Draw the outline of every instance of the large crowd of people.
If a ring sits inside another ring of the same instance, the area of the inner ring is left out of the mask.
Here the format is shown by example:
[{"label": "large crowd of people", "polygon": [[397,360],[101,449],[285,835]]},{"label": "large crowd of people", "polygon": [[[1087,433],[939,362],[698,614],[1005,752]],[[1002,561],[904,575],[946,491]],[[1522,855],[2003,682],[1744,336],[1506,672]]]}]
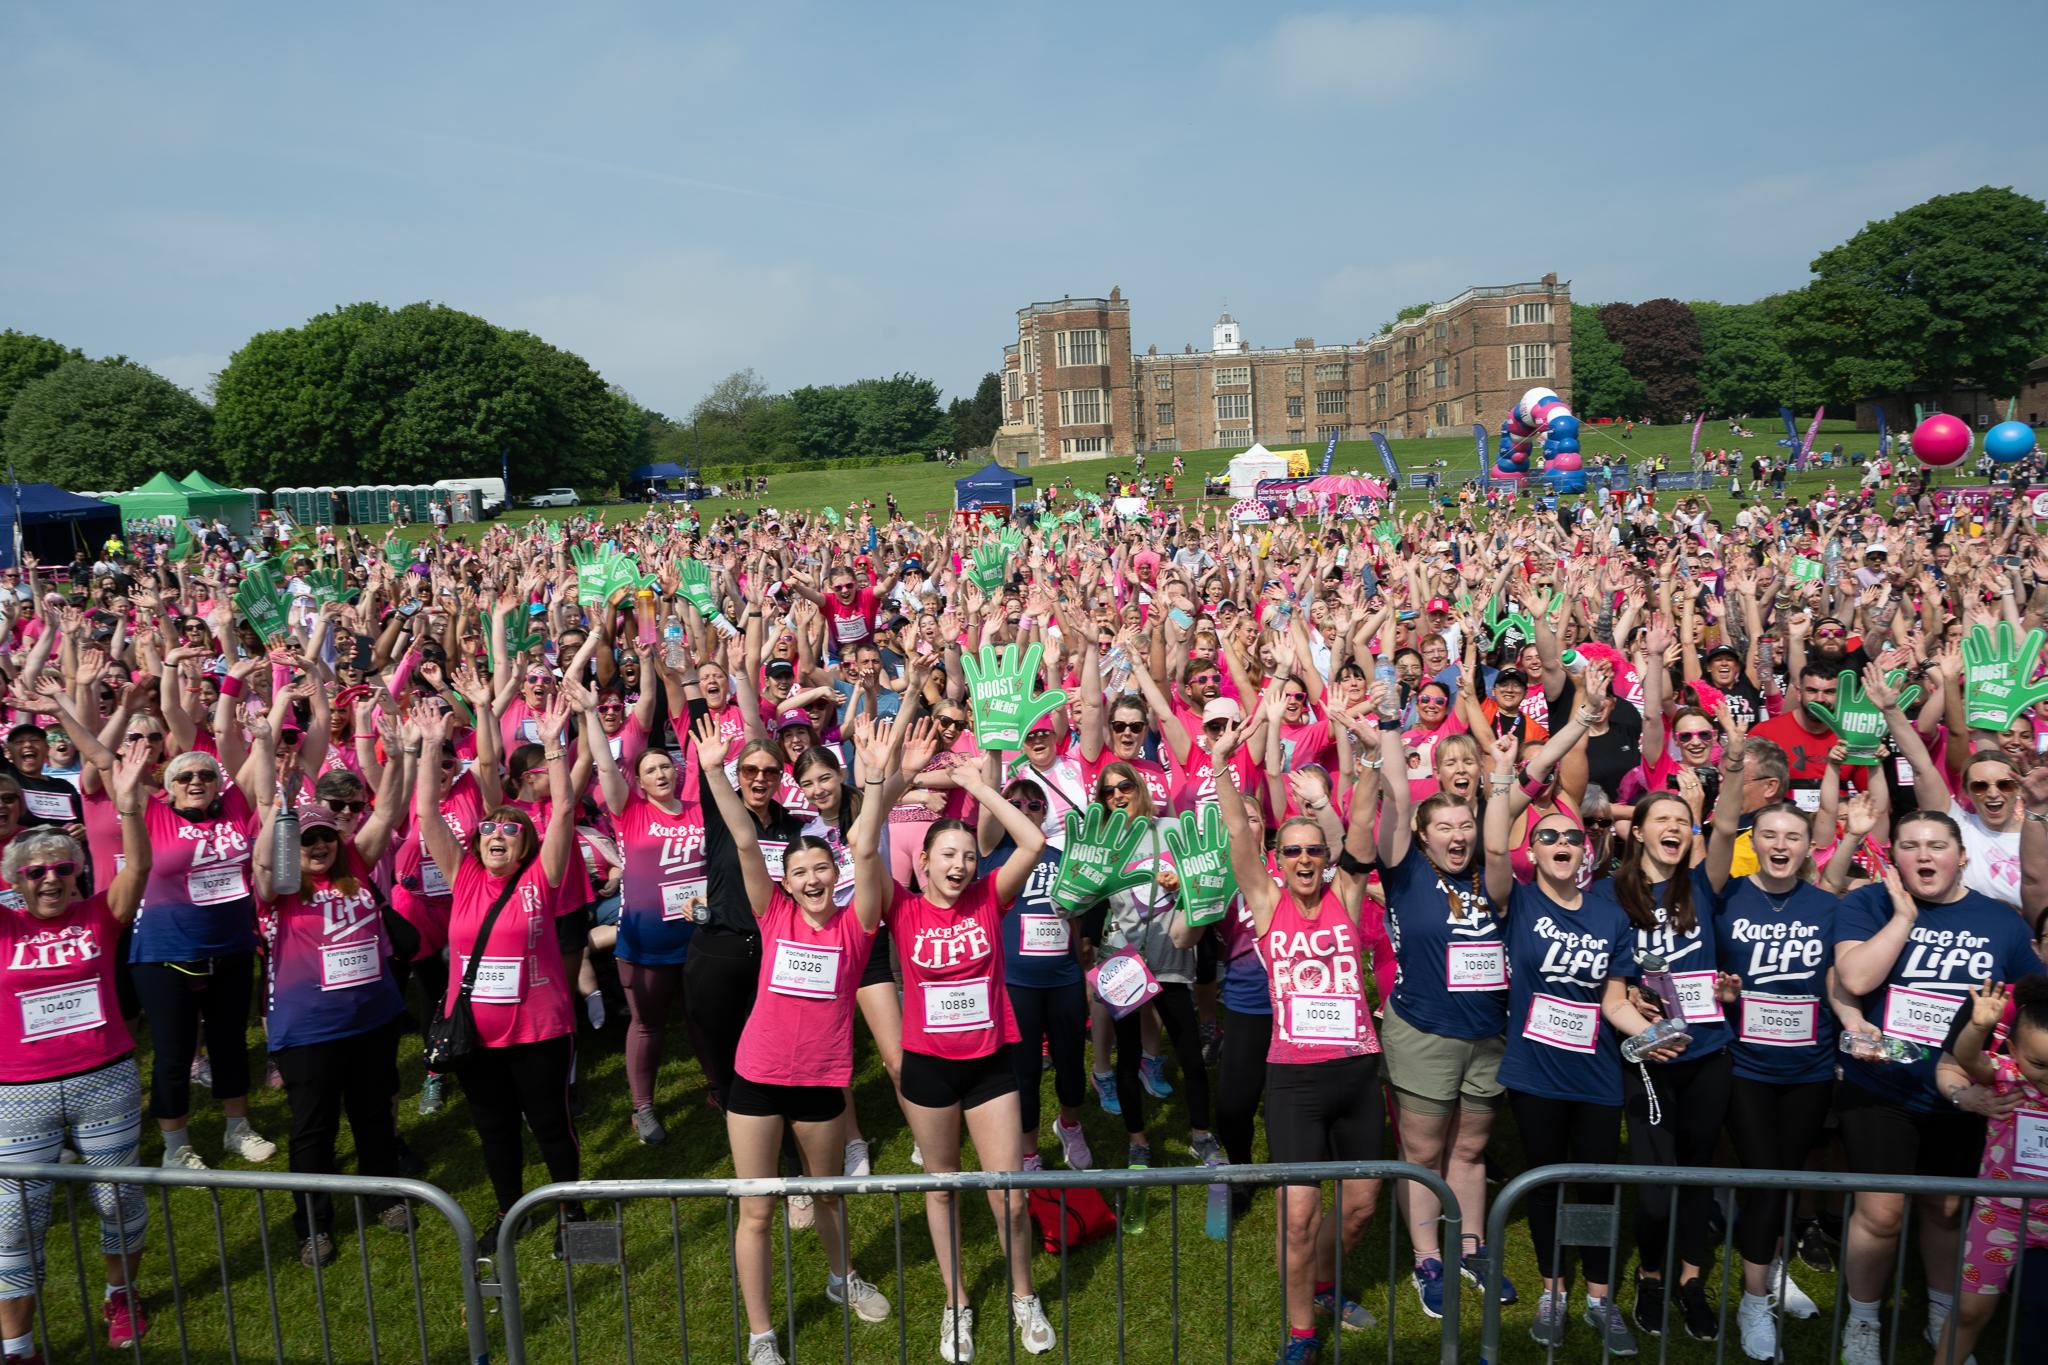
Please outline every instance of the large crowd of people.
[{"label": "large crowd of people", "polygon": [[[1457,1200],[1464,1240],[1444,1246],[1437,1199],[1412,1185],[1394,1191],[1422,1312],[1484,1278],[1488,1170],[1570,1162],[2048,1178],[2048,726],[2034,629],[2048,619],[2048,542],[1996,509],[1978,526],[1845,498],[1825,513],[1734,522],[1644,493],[1555,512],[1464,506],[1238,527],[1202,511],[1120,522],[1084,508],[1028,526],[801,515],[702,518],[661,505],[619,521],[442,528],[402,542],[310,531],[263,575],[220,546],[176,560],[144,535],[71,582],[26,563],[0,580],[9,726],[0,783],[5,989],[20,1027],[0,1054],[0,1160],[206,1166],[189,1133],[197,1074],[225,1118],[225,1156],[264,1163],[279,1150],[249,1122],[253,1023],[288,1103],[290,1170],[332,1173],[344,1117],[362,1174],[413,1169],[400,1114],[463,1107],[499,1214],[481,1234],[487,1255],[521,1190],[528,1134],[554,1180],[588,1177],[573,1102],[579,1033],[605,1022],[604,957],[623,986],[632,1137],[663,1145],[662,1077],[694,1061],[724,1117],[736,1176],[868,1174],[851,1086],[884,1086],[925,1171],[1403,1159],[1438,1172]],[[1784,1319],[1818,1312],[1789,1265],[1839,1266],[1846,1285],[1843,1361],[1881,1361],[1885,1289],[1902,1255],[1907,1196],[1863,1193],[1849,1208],[1752,1189],[1726,1210],[1705,1190],[1640,1189],[1623,1254],[1560,1247],[1555,1186],[1526,1205],[1537,1272],[1516,1310],[1537,1342],[1634,1354],[1639,1333],[1717,1336],[1720,1222],[1732,1219],[1740,1349],[1771,1360]],[[2025,1249],[2048,1244],[2048,1223],[2007,1202],[1919,1198],[1910,1233],[1925,1269],[1927,1338],[1967,1358]],[[1329,1215],[1315,1186],[1274,1195],[1291,1363],[1374,1318],[1336,1283],[1382,1192],[1356,1180]],[[746,1198],[733,1235],[750,1365],[782,1360],[772,1309],[771,1220],[816,1230],[831,1298],[868,1323],[897,1312],[860,1272],[839,1202]],[[0,1181],[0,1355],[29,1361],[51,1184]],[[140,1190],[97,1186],[108,1344],[125,1349],[149,1327],[136,1277],[149,1232]],[[927,1195],[942,1360],[993,1348],[958,1268],[955,1196]],[[990,1195],[1009,1278],[1005,1328],[1032,1355],[1058,1344],[1035,1278],[1027,1200]],[[1095,806],[1136,837],[1112,890],[1082,906],[1058,892],[1063,858]],[[1218,916],[1201,913],[1179,872],[1177,816],[1215,808],[1237,892]],[[980,659],[1022,645],[1028,707],[1008,740]],[[309,1197],[293,1213],[307,1264],[337,1255],[333,1210]],[[644,579],[593,594],[582,556],[597,545],[634,559]],[[427,1031],[425,1084],[400,1097],[401,1038]],[[1121,1119],[1124,1150],[1090,1150],[1088,1107]],[[1211,1215],[1242,1218],[1258,1195],[1218,1183]],[[254,578],[278,584],[276,610],[250,611]],[[1111,961],[1143,1001],[1094,984]]]}]

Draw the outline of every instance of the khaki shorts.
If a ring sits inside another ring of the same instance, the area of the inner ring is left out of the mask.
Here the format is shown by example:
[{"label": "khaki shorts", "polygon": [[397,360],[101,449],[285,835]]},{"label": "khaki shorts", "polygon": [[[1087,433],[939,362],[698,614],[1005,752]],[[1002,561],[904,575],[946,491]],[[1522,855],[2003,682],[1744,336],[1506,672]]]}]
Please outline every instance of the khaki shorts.
[{"label": "khaki shorts", "polygon": [[1504,1053],[1504,1035],[1471,1040],[1442,1037],[1415,1029],[1389,1003],[1381,1020],[1380,1035],[1387,1079],[1402,1107],[1420,1114],[1446,1114],[1462,1104],[1485,1110],[1499,1107],[1504,1091],[1496,1076]]}]

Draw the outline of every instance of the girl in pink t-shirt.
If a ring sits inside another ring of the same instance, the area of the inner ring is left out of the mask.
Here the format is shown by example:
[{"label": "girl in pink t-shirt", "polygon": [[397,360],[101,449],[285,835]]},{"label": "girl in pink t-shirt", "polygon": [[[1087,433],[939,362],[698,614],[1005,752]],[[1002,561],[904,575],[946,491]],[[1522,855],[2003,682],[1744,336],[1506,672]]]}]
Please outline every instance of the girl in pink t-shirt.
[{"label": "girl in pink t-shirt", "polygon": [[[842,906],[834,895],[841,869],[831,843],[815,835],[799,835],[782,853],[780,884],[771,876],[754,823],[723,771],[728,742],[708,716],[699,722],[694,735],[703,787],[730,827],[741,877],[762,941],[756,999],[741,1034],[725,1109],[735,1176],[742,1179],[776,1176],[785,1128],[794,1136],[810,1176],[843,1174],[845,1090],[852,1077],[852,1018],[856,997],[881,917],[879,897],[858,898]],[[751,1335],[749,1359],[757,1359],[755,1343],[774,1344],[770,1234],[772,1198],[742,1198],[733,1251]],[[872,1323],[888,1317],[888,1300],[849,1268],[843,1206],[835,1196],[816,1196],[814,1218],[829,1266],[827,1296]],[[876,838],[885,802],[865,802],[853,830]]]},{"label": "girl in pink t-shirt", "polygon": [[[472,956],[479,960],[469,997],[478,1044],[457,1073],[468,1101],[500,1215],[480,1236],[480,1254],[494,1254],[502,1216],[522,1194],[522,1123],[532,1130],[553,1181],[577,1180],[581,1162],[567,1095],[573,1060],[573,1009],[554,922],[575,856],[575,828],[564,736],[570,713],[566,699],[552,697],[537,722],[550,777],[551,813],[544,834],[523,811],[503,804],[481,816],[470,839],[461,842],[441,814],[442,768],[438,762],[421,762],[413,815],[427,859],[450,887],[450,909],[444,931],[451,969],[442,1014],[451,1015],[463,990]],[[409,757],[438,751],[450,724],[445,713],[419,715],[407,723],[402,741]],[[563,1207],[564,1220],[581,1219],[581,1207],[571,1203]],[[429,951],[436,946],[432,926],[422,926]]]},{"label": "girl in pink t-shirt", "polygon": [[[1044,829],[1004,798],[992,781],[995,754],[988,768],[964,763],[952,770],[960,788],[988,809],[1015,843],[1015,850],[992,875],[978,879],[979,847],[975,831],[959,819],[930,823],[915,861],[922,895],[894,883],[879,849],[879,824],[862,819],[851,834],[857,872],[855,906],[885,911],[904,977],[904,1037],[899,1087],[904,1109],[928,1172],[959,1171],[963,1119],[984,1171],[1018,1171],[1023,1163],[1022,1115],[1009,1048],[1020,1037],[1005,986],[1000,918],[1017,900],[1047,844]],[[1009,1260],[1012,1317],[1027,1353],[1050,1352],[1057,1340],[1031,1285],[1033,1232],[1023,1191],[990,1193]],[[972,1357],[973,1312],[952,1255],[958,1234],[951,1192],[926,1194],[928,1223],[947,1303],[941,1319],[941,1357],[956,1360]],[[931,724],[920,720],[904,740],[899,722],[882,735],[864,722],[857,734],[863,792],[892,800],[901,779],[924,768],[937,741]]]}]

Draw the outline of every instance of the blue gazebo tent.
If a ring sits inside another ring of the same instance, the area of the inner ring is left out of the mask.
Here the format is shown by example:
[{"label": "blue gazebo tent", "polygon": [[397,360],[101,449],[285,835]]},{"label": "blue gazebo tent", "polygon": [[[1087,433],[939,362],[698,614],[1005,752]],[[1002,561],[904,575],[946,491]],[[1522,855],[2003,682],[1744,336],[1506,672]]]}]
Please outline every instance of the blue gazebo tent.
[{"label": "blue gazebo tent", "polygon": [[1006,514],[1015,508],[1016,489],[1033,486],[1033,480],[992,462],[983,469],[955,481],[955,512],[976,512],[988,510],[1001,510]]},{"label": "blue gazebo tent", "polygon": [[122,533],[121,509],[113,503],[74,494],[47,483],[27,483],[0,487],[0,542],[0,567],[17,567],[17,527],[20,546],[51,566],[68,563],[80,546],[96,557],[106,540]]}]

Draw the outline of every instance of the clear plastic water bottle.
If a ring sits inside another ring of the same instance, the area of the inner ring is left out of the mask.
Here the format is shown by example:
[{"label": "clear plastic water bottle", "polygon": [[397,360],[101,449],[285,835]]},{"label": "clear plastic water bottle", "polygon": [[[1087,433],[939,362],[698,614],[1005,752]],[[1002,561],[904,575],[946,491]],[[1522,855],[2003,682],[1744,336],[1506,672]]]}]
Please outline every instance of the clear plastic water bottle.
[{"label": "clear plastic water bottle", "polygon": [[680,625],[671,620],[663,629],[664,662],[671,668],[680,668],[683,663],[683,632]]},{"label": "clear plastic water bottle", "polygon": [[1385,685],[1391,689],[1397,680],[1396,669],[1391,659],[1383,655],[1377,660],[1374,673],[1375,682]]},{"label": "clear plastic water bottle", "polygon": [[1664,1016],[1643,1033],[1624,1041],[1621,1052],[1628,1061],[1637,1061],[1650,1052],[1671,1043],[1690,1040],[1683,1017],[1683,1010],[1665,958],[1653,952],[1640,955],[1642,989],[1657,997]]},{"label": "clear plastic water bottle", "polygon": [[1911,1039],[1884,1034],[1876,1030],[1846,1031],[1840,1036],[1839,1049],[1845,1055],[1865,1061],[1910,1064],[1923,1060],[1930,1055],[1931,1049]]},{"label": "clear plastic water bottle", "polygon": [[281,896],[298,893],[302,882],[300,831],[300,823],[294,806],[282,805],[274,822],[272,855],[273,885],[276,894]]},{"label": "clear plastic water bottle", "polygon": [[1620,1052],[1627,1061],[1640,1062],[1650,1053],[1670,1043],[1691,1040],[1681,1018],[1667,1018],[1658,1021],[1645,1031],[1623,1041]]},{"label": "clear plastic water bottle", "polygon": [[1824,572],[1824,580],[1827,585],[1835,585],[1839,580],[1840,543],[1836,538],[1830,538],[1823,551]]}]

